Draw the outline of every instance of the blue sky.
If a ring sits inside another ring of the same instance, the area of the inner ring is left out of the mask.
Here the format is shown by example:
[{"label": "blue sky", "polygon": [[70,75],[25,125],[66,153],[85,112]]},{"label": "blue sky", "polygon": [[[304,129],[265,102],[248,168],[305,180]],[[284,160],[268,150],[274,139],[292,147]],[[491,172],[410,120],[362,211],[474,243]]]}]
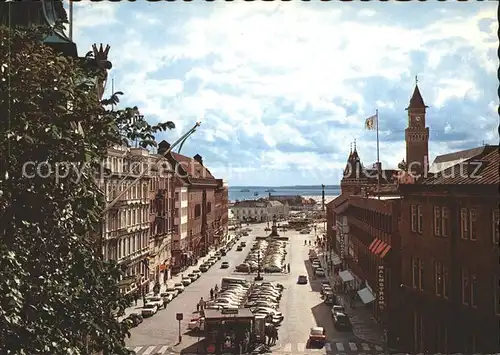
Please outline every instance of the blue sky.
[{"label": "blue sky", "polygon": [[83,1],[74,5],[74,39],[82,56],[88,51],[93,43],[109,44],[115,90],[124,92],[123,105],[137,106],[151,122],[173,120],[178,128],[157,138],[173,142],[198,120],[203,124],[181,151],[186,155],[202,154],[206,166],[218,177],[226,179],[230,185],[280,185],[339,184],[352,140],[357,139],[357,149],[364,164],[369,167],[376,159],[376,137],[374,132],[364,130],[364,120],[378,109],[380,116],[380,155],[383,166],[394,168],[405,156],[404,132],[407,122],[406,109],[418,74],[420,90],[428,107],[427,124],[430,128],[430,161],[440,154],[481,145],[483,141],[493,144],[498,143],[497,48],[496,2],[358,3],[325,2],[253,3],[159,2],[116,3]]}]

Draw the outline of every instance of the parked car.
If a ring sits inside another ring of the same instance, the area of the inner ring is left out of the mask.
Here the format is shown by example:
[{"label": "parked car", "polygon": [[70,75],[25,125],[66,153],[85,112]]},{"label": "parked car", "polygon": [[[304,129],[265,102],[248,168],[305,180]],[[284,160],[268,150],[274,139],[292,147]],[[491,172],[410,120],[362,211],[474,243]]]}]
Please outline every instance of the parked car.
[{"label": "parked car", "polygon": [[179,293],[180,293],[178,289],[176,289],[173,287],[167,287],[166,292],[166,293],[170,293],[172,295],[172,299],[173,298],[177,297]]},{"label": "parked car", "polygon": [[297,282],[299,284],[306,284],[308,283],[308,279],[306,275],[299,275]]},{"label": "parked car", "polygon": [[223,261],[225,262],[222,262],[221,267],[221,269],[224,269],[229,268],[229,263],[227,261]]},{"label": "parked car", "polygon": [[316,276],[320,277],[324,277],[325,275],[325,271],[321,268],[317,268],[315,271]]},{"label": "parked car", "polygon": [[198,279],[201,275],[201,271],[198,269],[196,269],[191,272],[194,273],[196,276],[197,274]]},{"label": "parked car", "polygon": [[243,240],[240,244],[240,246],[245,247],[246,247],[246,242],[243,242]]},{"label": "parked car", "polygon": [[189,277],[185,277],[187,276],[183,277],[181,281],[182,285],[186,287],[187,286],[191,284],[192,283],[192,279]]},{"label": "parked car", "polygon": [[208,264],[202,264],[199,268],[200,271],[203,272],[207,272],[210,267]]},{"label": "parked car", "polygon": [[193,273],[189,273],[187,276],[191,281],[192,282],[196,281],[197,280],[199,276],[197,274]]},{"label": "parked car", "polygon": [[131,322],[133,327],[137,326],[144,321],[142,315],[136,313],[132,313],[125,319],[129,319]]},{"label": "parked car", "polygon": [[192,318],[188,324],[188,330],[195,332],[205,331],[204,330],[204,318],[202,317],[198,317],[196,318]]},{"label": "parked car", "polygon": [[326,335],[325,331],[323,327],[313,327],[310,329],[309,340],[309,345],[318,345],[323,346],[326,341]]},{"label": "parked car", "polygon": [[351,324],[348,316],[344,313],[339,312],[335,314],[334,315],[334,326],[338,329],[349,329],[351,328]]},{"label": "parked car", "polygon": [[174,297],[172,293],[170,292],[163,292],[159,294],[161,295],[160,296],[164,302],[170,303],[173,299]]},{"label": "parked car", "polygon": [[343,306],[338,305],[334,305],[331,310],[332,314],[332,316],[334,316],[338,313],[342,313],[345,314],[345,310]]},{"label": "parked car", "polygon": [[150,317],[157,313],[158,308],[157,307],[155,304],[147,303],[146,303],[141,310],[141,315],[144,317]]},{"label": "parked car", "polygon": [[243,247],[242,246],[238,246],[236,250],[237,251],[242,251],[243,249]]},{"label": "parked car", "polygon": [[183,284],[181,283],[175,283],[174,286],[175,289],[179,291],[179,293],[182,293],[183,292],[185,288]]},{"label": "parked car", "polygon": [[153,297],[147,297],[146,299],[146,303],[149,304],[153,304],[157,306],[157,308],[159,308],[163,306],[163,301],[162,297],[155,296]]}]

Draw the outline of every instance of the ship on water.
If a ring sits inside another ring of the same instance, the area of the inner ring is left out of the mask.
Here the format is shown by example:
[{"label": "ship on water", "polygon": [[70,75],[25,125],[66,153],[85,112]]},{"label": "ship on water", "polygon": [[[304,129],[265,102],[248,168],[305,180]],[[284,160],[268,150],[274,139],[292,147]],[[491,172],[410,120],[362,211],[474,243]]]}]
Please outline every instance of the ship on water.
[{"label": "ship on water", "polygon": [[244,189],[240,190],[240,192],[250,192],[250,190],[248,189]]},{"label": "ship on water", "polygon": [[271,188],[272,189],[268,189],[264,191],[266,192],[275,192],[275,190]]}]

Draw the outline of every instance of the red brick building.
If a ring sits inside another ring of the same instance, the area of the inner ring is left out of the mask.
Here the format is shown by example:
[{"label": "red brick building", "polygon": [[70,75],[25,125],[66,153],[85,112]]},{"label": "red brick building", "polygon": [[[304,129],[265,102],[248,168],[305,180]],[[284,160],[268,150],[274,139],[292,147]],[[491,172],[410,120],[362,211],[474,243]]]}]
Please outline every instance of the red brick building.
[{"label": "red brick building", "polygon": [[213,226],[214,231],[212,244],[219,245],[228,233],[228,213],[229,209],[228,188],[227,184],[224,183],[218,187],[215,192],[215,212]]},{"label": "red brick building", "polygon": [[401,348],[411,352],[474,353],[499,353],[500,291],[498,209],[499,159],[498,146],[485,146],[436,158],[436,163],[447,168],[436,173],[420,184],[400,185],[402,197],[400,231],[401,239],[402,283],[397,297],[401,302],[398,321]]},{"label": "red brick building", "polygon": [[[224,190],[224,184],[222,179],[216,179],[204,165],[202,157],[198,154],[191,158],[185,156],[177,153],[172,152],[167,155],[167,158],[174,170],[178,186],[187,187],[188,201],[188,219],[187,242],[182,245],[175,251],[176,259],[193,259],[204,255],[208,252],[208,248],[214,243],[214,235],[216,232],[216,221],[219,216],[222,224],[222,216],[227,215],[227,203],[220,203],[217,211],[216,204],[216,195],[219,190]],[[159,145],[159,153],[166,151],[170,146],[168,142],[162,141]],[[220,228],[227,229],[227,223],[221,225]],[[220,197],[220,201],[224,201],[224,197]],[[218,193],[224,196],[224,192]]]}]

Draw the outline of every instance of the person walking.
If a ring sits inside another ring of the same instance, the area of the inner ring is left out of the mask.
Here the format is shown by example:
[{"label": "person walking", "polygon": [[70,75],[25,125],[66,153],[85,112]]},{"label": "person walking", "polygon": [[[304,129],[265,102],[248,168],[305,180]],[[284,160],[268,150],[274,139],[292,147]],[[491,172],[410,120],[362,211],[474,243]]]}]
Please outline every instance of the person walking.
[{"label": "person walking", "polygon": [[287,266],[288,273],[290,273],[291,268],[290,267],[290,263],[288,263]]},{"label": "person walking", "polygon": [[199,303],[199,311],[203,311],[204,310],[205,302],[203,298],[204,297],[201,297]]},{"label": "person walking", "polygon": [[167,308],[167,304],[168,304],[166,297],[163,301],[164,310],[165,309]]},{"label": "person walking", "polygon": [[210,289],[210,299],[213,300],[214,296],[214,290],[212,289]]}]

